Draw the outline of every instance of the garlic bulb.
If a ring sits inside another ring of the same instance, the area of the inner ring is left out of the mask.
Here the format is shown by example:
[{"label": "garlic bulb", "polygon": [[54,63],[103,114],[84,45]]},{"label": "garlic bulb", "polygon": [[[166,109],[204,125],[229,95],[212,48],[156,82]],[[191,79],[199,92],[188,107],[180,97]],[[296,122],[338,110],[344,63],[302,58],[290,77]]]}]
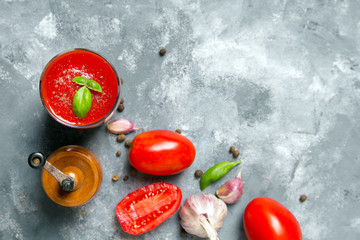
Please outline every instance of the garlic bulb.
[{"label": "garlic bulb", "polygon": [[183,205],[180,210],[180,216],[181,220],[180,223],[186,232],[193,234],[199,237],[205,238],[207,237],[211,240],[218,240],[217,232],[222,226],[225,218],[227,214],[227,207],[225,203],[221,200],[217,198],[213,195],[208,193],[203,194],[190,196]]},{"label": "garlic bulb", "polygon": [[132,131],[140,129],[141,128],[137,127],[130,121],[129,120],[120,118],[109,123],[108,123],[107,127],[109,132],[116,134],[123,134],[128,133]]},{"label": "garlic bulb", "polygon": [[244,186],[244,182],[241,178],[241,168],[236,178],[230,180],[226,182],[216,191],[216,195],[227,204],[232,204],[238,201],[242,195],[243,193]]}]

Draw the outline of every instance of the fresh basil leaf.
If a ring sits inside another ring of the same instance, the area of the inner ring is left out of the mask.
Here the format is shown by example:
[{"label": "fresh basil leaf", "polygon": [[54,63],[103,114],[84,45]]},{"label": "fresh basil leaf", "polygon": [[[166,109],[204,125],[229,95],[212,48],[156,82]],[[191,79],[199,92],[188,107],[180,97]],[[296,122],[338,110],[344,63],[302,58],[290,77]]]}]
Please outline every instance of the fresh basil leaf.
[{"label": "fresh basil leaf", "polygon": [[78,76],[76,77],[74,77],[72,81],[73,82],[74,82],[80,85],[85,85],[88,80],[84,77]]},{"label": "fresh basil leaf", "polygon": [[90,89],[101,93],[103,92],[101,87],[99,83],[94,80],[88,80],[85,85]]},{"label": "fresh basil leaf", "polygon": [[91,93],[89,89],[85,86],[79,88],[78,91],[77,91],[74,96],[72,105],[72,109],[75,115],[80,118],[85,118],[91,107],[92,99]]}]

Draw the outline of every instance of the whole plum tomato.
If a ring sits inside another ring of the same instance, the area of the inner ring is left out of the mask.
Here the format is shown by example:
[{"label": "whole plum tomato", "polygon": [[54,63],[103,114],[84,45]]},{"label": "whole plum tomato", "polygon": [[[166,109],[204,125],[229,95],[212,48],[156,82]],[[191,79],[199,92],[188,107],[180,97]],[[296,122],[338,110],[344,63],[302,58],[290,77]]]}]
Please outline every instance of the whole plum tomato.
[{"label": "whole plum tomato", "polygon": [[286,208],[278,202],[272,199],[264,197],[260,197],[252,200],[246,207],[243,219],[245,232],[248,240],[302,240],[302,234],[300,226],[298,222],[292,213]]},{"label": "whole plum tomato", "polygon": [[194,146],[190,140],[178,133],[167,130],[155,130],[144,132],[138,135],[133,139],[131,148],[129,154],[129,160],[131,165],[136,169],[144,173],[155,175],[170,175],[178,173],[189,167],[195,159],[196,151]]}]

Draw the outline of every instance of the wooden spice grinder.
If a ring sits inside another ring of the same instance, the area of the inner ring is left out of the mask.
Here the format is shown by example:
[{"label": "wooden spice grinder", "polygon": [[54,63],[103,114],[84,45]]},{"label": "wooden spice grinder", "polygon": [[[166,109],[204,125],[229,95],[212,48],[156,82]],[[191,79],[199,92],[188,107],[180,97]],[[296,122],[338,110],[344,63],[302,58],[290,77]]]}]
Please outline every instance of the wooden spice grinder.
[{"label": "wooden spice grinder", "polygon": [[43,154],[38,152],[32,153],[27,160],[31,168],[39,168],[43,167],[42,176],[42,184],[45,191],[49,198],[58,204],[67,207],[72,207],[81,205],[87,202],[96,194],[100,187],[102,180],[102,170],[101,165],[94,153],[83,147],[75,145],[70,145],[59,148],[55,151],[45,160]]}]

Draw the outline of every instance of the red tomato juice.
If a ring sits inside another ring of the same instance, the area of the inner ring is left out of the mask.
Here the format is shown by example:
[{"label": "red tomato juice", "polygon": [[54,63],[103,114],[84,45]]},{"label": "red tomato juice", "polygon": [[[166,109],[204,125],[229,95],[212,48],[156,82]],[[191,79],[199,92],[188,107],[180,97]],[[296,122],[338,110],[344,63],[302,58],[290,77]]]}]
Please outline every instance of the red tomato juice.
[{"label": "red tomato juice", "polygon": [[[111,115],[115,109],[115,104],[117,104],[120,98],[120,85],[117,74],[113,67],[101,56],[93,52],[83,49],[75,49],[57,56],[48,63],[42,75],[40,85],[40,92],[44,105],[52,116],[65,125],[75,126],[85,126],[95,124],[101,122],[109,113]],[[90,110],[85,118],[79,118],[72,112],[72,104],[73,98],[76,92],[81,86],[73,82],[72,79],[77,76],[80,76],[94,80],[99,83],[103,91],[102,93],[91,90],[92,98],[92,104]]]}]

